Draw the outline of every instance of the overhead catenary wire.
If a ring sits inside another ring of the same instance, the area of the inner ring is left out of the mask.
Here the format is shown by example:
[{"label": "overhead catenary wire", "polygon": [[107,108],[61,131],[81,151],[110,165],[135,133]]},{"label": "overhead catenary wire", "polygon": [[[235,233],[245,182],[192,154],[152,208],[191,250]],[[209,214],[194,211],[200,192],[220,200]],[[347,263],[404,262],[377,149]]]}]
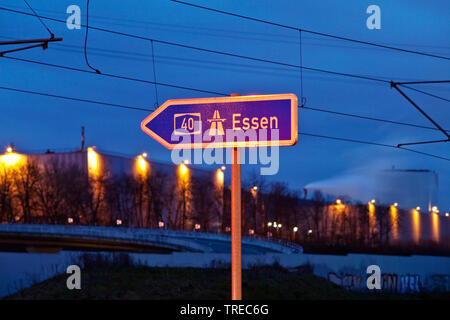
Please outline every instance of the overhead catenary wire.
[{"label": "overhead catenary wire", "polygon": [[[303,94],[303,70],[304,69],[300,68],[300,102],[301,106],[304,106],[306,102],[306,99]],[[299,32],[299,52],[300,66],[303,66],[302,47],[302,33],[300,29]]]},{"label": "overhead catenary wire", "polygon": [[[152,84],[157,84],[163,86],[180,89],[192,91],[212,94],[224,96],[229,95],[220,92],[189,87],[173,84],[158,82],[142,79],[125,76],[121,75],[106,73],[102,73],[98,75],[107,77],[125,80],[143,83]],[[38,61],[26,59],[15,57],[4,56],[1,58],[9,59],[13,61],[17,61],[46,66],[50,67],[79,72],[93,74],[98,74],[94,71],[82,69],[76,67],[54,64]]]},{"label": "overhead catenary wire", "polygon": [[[141,111],[149,112],[155,110],[139,107],[135,107],[124,105],[105,102],[94,100],[75,97],[71,97],[41,92],[8,87],[0,86],[0,90],[4,90],[17,92],[48,97],[74,101],[94,104],[125,109]],[[450,161],[450,159],[432,154],[410,149],[387,144],[354,139],[346,138],[324,135],[315,134],[303,132],[299,132],[300,135],[309,136],[318,138],[348,142],[353,143],[370,145],[383,147],[400,149],[430,157],[448,161]],[[313,108],[308,107],[309,110]]]},{"label": "overhead catenary wire", "polygon": [[403,150],[419,154],[435,158],[447,161],[450,161],[450,158],[443,157],[428,153],[412,149],[401,147],[394,145],[373,142],[362,140],[346,138],[338,137],[323,135],[308,133],[304,132],[300,132],[297,134],[301,135],[319,138],[333,140],[353,143],[369,145],[390,148]]},{"label": "overhead catenary wire", "polygon": [[424,141],[420,142],[404,143],[398,144],[398,148],[399,147],[406,145],[431,144],[430,143],[450,142],[450,137],[449,133],[445,130],[432,118],[421,108],[408,96],[401,90],[395,82],[391,82],[391,87],[395,89],[398,92],[412,105],[426,118],[440,131],[448,138],[444,140]]},{"label": "overhead catenary wire", "polygon": [[156,71],[155,57],[153,41],[151,39],[150,43],[151,41],[152,58],[152,62],[153,74],[155,85],[154,83],[155,93],[155,107],[159,106],[158,91],[157,85],[156,82],[157,82]]},{"label": "overhead catenary wire", "polygon": [[[301,109],[322,113],[330,114],[347,117],[357,118],[365,120],[380,122],[390,124],[413,127],[416,128],[434,130],[438,130],[437,128],[433,127],[416,124],[412,123],[402,122],[379,118],[372,117],[356,114],[351,113],[347,113],[319,108],[308,106],[307,108],[306,106]],[[81,98],[77,98],[47,93],[22,89],[0,86],[0,90],[5,90],[38,95],[69,100],[99,104],[104,105],[108,105],[112,106],[143,111],[152,111],[155,109],[151,109],[140,107],[123,105],[104,102]],[[229,96],[229,94],[225,93],[219,93],[223,96]],[[445,131],[450,132],[450,129]]]},{"label": "overhead catenary wire", "polygon": [[[90,26],[89,28],[95,30],[128,37],[157,42],[163,44],[180,47],[188,49],[211,53],[259,62],[266,63],[288,67],[302,69],[314,72],[329,74],[357,79],[373,81],[388,84],[392,81],[385,79],[357,74],[348,73],[329,70],[299,65],[272,60],[248,56],[211,49],[202,48],[194,46],[179,43],[156,39],[138,35],[97,27]],[[31,15],[29,13],[17,10],[1,7],[0,10],[26,15]],[[50,17],[40,16],[40,18],[66,24],[65,20]],[[87,25],[80,24],[83,28]],[[435,96],[430,94],[429,94],[431,96]]]},{"label": "overhead catenary wire", "polygon": [[385,45],[373,42],[366,41],[335,35],[328,33],[320,32],[298,27],[291,26],[270,21],[225,11],[186,2],[178,0],[170,0],[173,2],[209,11],[222,14],[266,24],[283,28],[293,30],[302,30],[303,32],[326,37],[367,45],[392,50],[435,58],[446,60],[450,60],[450,57],[442,56],[419,51],[406,49],[390,46]]},{"label": "overhead catenary wire", "polygon": [[88,67],[97,73],[97,74],[101,74],[101,72],[97,69],[91,66],[88,60],[87,51],[88,32],[89,30],[89,6],[90,0],[87,0],[86,13],[86,24],[85,31],[84,50],[84,55],[85,61]]},{"label": "overhead catenary wire", "polygon": [[[370,80],[385,82],[390,82],[382,79],[371,78],[360,75],[349,74],[325,70],[325,72],[332,73],[330,74],[349,76],[363,79]],[[229,53],[217,52],[212,50],[200,48],[179,44],[175,44],[164,41],[158,40],[154,40],[157,42],[176,45],[186,47],[192,49],[199,49],[203,51],[218,53],[223,54],[227,54]],[[142,82],[142,81],[152,83],[156,83],[156,81],[154,82],[149,81],[140,79],[134,79],[122,76],[112,75],[108,75],[125,79],[130,79]],[[252,58],[256,61],[267,62],[268,60],[256,58]],[[312,71],[316,71],[323,72],[324,70],[309,68]],[[177,87],[185,89],[187,87],[183,87],[165,84],[171,87]],[[193,89],[194,91],[205,92],[204,90]],[[222,94],[215,92],[208,91],[208,92],[216,94]],[[281,63],[279,64],[289,66],[289,64]],[[241,56],[232,54],[237,57],[243,57]],[[306,68],[300,65],[299,68]],[[193,90],[191,88],[187,88],[187,90]],[[115,30],[114,33],[118,33]],[[76,70],[79,71],[81,70]],[[416,150],[411,150],[414,151]]]},{"label": "overhead catenary wire", "polygon": [[51,38],[53,39],[55,37],[54,35],[48,27],[42,20],[36,12],[28,2],[29,1],[25,0],[24,1],[29,8],[37,18],[45,29],[47,30],[50,35]]},{"label": "overhead catenary wire", "polygon": [[[186,32],[190,34],[201,34],[209,36],[222,37],[227,37],[235,39],[252,40],[274,42],[272,41],[295,44],[298,44],[297,35],[291,35],[276,33],[258,32],[239,29],[239,34],[236,34],[236,30],[213,28],[202,26],[198,26],[174,24],[147,21],[131,19],[112,17],[108,15],[108,17],[90,14],[90,18],[115,23],[113,24],[127,27],[142,28],[148,31],[148,25],[152,25],[151,30],[160,29],[164,30],[173,29],[180,29],[176,32]],[[419,47],[426,47],[436,49],[450,50],[450,46],[446,46],[426,45],[414,43],[395,43],[396,46],[400,45],[418,48]],[[328,46],[352,49],[374,49],[385,50],[382,48],[367,48],[363,46],[349,46],[345,47],[341,45],[330,45],[322,44],[319,46]],[[328,40],[336,42],[341,41],[338,39],[328,38],[324,38],[311,37],[310,40],[322,42]],[[38,9],[41,12],[61,14],[60,10]],[[23,9],[23,7],[8,4],[8,8]],[[245,34],[251,36],[261,36],[263,37],[256,38],[241,36]],[[391,43],[382,43],[388,45],[395,45]],[[198,30],[204,30],[207,32],[198,32]],[[281,39],[293,39],[291,41]]]},{"label": "overhead catenary wire", "polygon": [[73,97],[58,95],[42,92],[22,89],[8,87],[0,86],[0,90],[4,90],[17,92],[48,97],[74,101],[94,104],[125,109],[141,111],[153,111],[155,110],[141,107],[136,107],[119,104],[112,103],[93,100],[89,99]]}]

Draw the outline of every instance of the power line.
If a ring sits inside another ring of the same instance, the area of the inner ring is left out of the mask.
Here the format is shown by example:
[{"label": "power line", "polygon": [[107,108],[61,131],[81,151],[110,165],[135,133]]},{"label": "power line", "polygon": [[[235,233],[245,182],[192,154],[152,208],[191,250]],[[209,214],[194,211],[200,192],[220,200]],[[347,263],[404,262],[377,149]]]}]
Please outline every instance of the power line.
[{"label": "power line", "polygon": [[34,14],[40,22],[45,29],[47,30],[50,35],[50,36],[53,40],[54,37],[54,34],[53,34],[45,23],[44,23],[36,12],[27,1],[28,0],[24,0],[24,1],[29,8]]},{"label": "power line", "polygon": [[[193,50],[201,51],[216,54],[255,61],[258,62],[268,63],[295,68],[302,68],[306,70],[325,73],[336,75],[375,81],[386,83],[390,83],[390,81],[372,77],[365,76],[363,75],[346,73],[304,66],[266,59],[253,57],[216,50],[197,47],[178,43],[155,39],[147,37],[126,33],[103,28],[90,26],[89,28],[95,30],[114,34],[138,39],[157,42],[163,44],[175,46]],[[2,10],[25,15],[31,15],[28,13],[11,9],[0,7],[0,10]],[[65,20],[42,16],[40,16],[41,18],[66,24]],[[80,24],[83,28],[87,25]]]},{"label": "power line", "polygon": [[[104,105],[135,110],[146,111],[152,111],[155,109],[150,109],[139,107],[116,104],[80,98],[71,97],[40,92],[27,90],[1,86],[0,89],[31,94],[44,96],[63,99]],[[350,113],[346,113],[335,111],[318,108],[304,106],[302,109],[310,110],[316,112],[326,113],[330,114],[367,120],[392,124],[407,126],[424,129],[434,130],[438,130],[437,128],[415,124],[384,119],[371,117],[355,114]],[[228,96],[228,94],[223,93],[224,96]],[[450,130],[445,130],[449,132]]]},{"label": "power line", "polygon": [[445,130],[434,120],[421,108],[408,96],[401,90],[395,82],[391,82],[391,87],[393,88],[398,92],[412,105],[424,116],[438,129],[448,138],[446,140],[442,140],[428,141],[422,142],[404,143],[398,144],[398,147],[406,145],[428,144],[431,143],[448,142],[450,141],[450,137],[449,133]]},{"label": "power line", "polygon": [[60,95],[56,95],[42,92],[27,90],[8,87],[0,86],[0,89],[3,90],[11,91],[29,94],[42,96],[55,98],[75,101],[95,104],[113,107],[142,111],[153,111],[155,110],[145,108],[128,106],[119,104],[116,104],[105,102],[81,98],[64,96]]},{"label": "power line", "polygon": [[[394,124],[414,127],[428,129],[439,130],[435,128],[419,125],[377,118],[347,113],[340,112],[309,107],[305,107],[305,109],[320,112],[332,114],[363,119]],[[223,96],[227,96],[230,94],[221,92],[206,90],[195,88],[176,85],[147,80],[132,78],[118,75],[103,73],[99,75],[127,80],[132,81],[141,82],[160,85],[175,88],[182,89],[199,92],[215,94]],[[52,67],[64,69],[64,70],[75,71],[86,73],[95,74],[95,72],[87,70],[72,67],[53,64],[13,57],[2,57],[9,59],[22,62],[30,63]]]},{"label": "power line", "polygon": [[450,60],[450,57],[443,56],[412,50],[395,47],[384,45],[378,43],[359,40],[346,37],[339,36],[327,33],[319,32],[298,27],[295,27],[265,20],[242,15],[216,9],[198,5],[182,1],[176,0],[170,0],[172,1],[181,4],[214,12],[257,22],[271,25],[287,29],[294,30],[300,30],[306,33],[308,33],[336,39],[352,42],[367,45],[388,49],[402,52],[437,58],[446,60]]},{"label": "power line", "polygon": [[[396,121],[385,119],[366,116],[350,113],[346,113],[335,111],[318,108],[304,106],[304,107],[299,106],[299,108],[313,111],[318,112],[327,113],[341,116],[357,118],[367,120],[386,123],[400,125],[407,126],[424,129],[435,130],[440,130],[438,128],[427,126],[410,123]],[[450,129],[445,131],[450,132]]]},{"label": "power line", "polygon": [[88,67],[94,71],[98,74],[101,74],[101,72],[97,69],[91,66],[88,60],[87,53],[87,43],[88,39],[89,23],[89,6],[90,0],[87,0],[86,13],[86,29],[85,34],[84,49],[84,53],[85,61]]},{"label": "power line", "polygon": [[[103,28],[92,26],[88,28],[100,31],[128,37],[157,42],[163,44],[175,46],[193,50],[195,50],[238,58],[245,59],[253,61],[273,64],[288,67],[296,68],[316,72],[364,80],[374,81],[388,84],[391,81],[374,77],[334,71],[310,67],[271,60],[242,55],[221,51],[197,47],[178,43],[155,39],[137,35],[121,32]],[[0,10],[2,10],[25,15],[32,15],[26,12],[0,7]],[[40,16],[41,18],[66,24],[65,20],[42,16]],[[436,96],[435,97],[443,100],[447,99]],[[80,24],[80,26],[87,27],[86,25]],[[427,94],[430,96],[435,96],[431,94]]]},{"label": "power line", "polygon": [[[168,87],[186,90],[199,92],[212,94],[224,96],[228,96],[228,94],[223,93],[215,91],[206,90],[189,87],[172,84],[152,81],[124,76],[114,74],[104,73],[99,74],[99,76],[103,76],[113,78],[125,80],[137,82],[151,84],[155,84]],[[20,58],[14,57],[3,56],[2,58],[23,62],[41,65],[67,70],[80,72],[85,73],[94,74],[98,74],[94,71],[92,71],[68,66],[53,64],[37,61]]]},{"label": "power line", "polygon": [[423,155],[443,160],[450,161],[450,158],[443,157],[428,153],[419,151],[412,149],[400,147],[398,147],[394,145],[379,143],[361,140],[345,138],[330,136],[314,134],[302,132],[297,133],[300,135],[308,136],[325,139],[340,141],[353,143],[369,145],[383,147],[403,150]]},{"label": "power line", "polygon": [[412,90],[428,96],[442,100],[448,102],[450,102],[450,99],[449,99],[426,92],[422,90],[417,89],[412,87],[401,84],[398,84],[401,86],[410,90]]},{"label": "power line", "polygon": [[399,82],[395,83],[398,85],[413,84],[429,84],[446,83],[450,83],[450,80],[435,80],[433,81],[422,81],[404,82]]},{"label": "power line", "polygon": [[[58,95],[35,91],[14,88],[8,87],[0,86],[0,90],[4,90],[36,95],[54,98],[69,100],[80,102],[90,103],[94,104],[131,110],[144,111],[148,112],[155,111],[147,108],[136,107],[93,100],[81,98]],[[397,147],[397,146],[379,143],[360,140],[337,137],[314,134],[302,132],[301,131],[300,135],[308,136],[325,139],[342,141],[354,143],[362,144],[385,147],[400,149],[431,157],[440,159],[450,161],[450,159],[443,157],[419,151],[411,149]],[[311,109],[310,107],[306,107],[304,108]],[[88,72],[95,73],[90,71]]]},{"label": "power line", "polygon": [[[238,30],[214,28],[198,26],[163,23],[131,19],[119,18],[108,16],[90,15],[91,19],[113,22],[114,25],[118,25],[137,28],[146,28],[151,25],[152,30],[157,29],[167,30],[171,28],[174,29],[181,29],[176,32],[185,32],[192,34],[220,37],[227,37],[235,39],[254,40],[260,41],[279,42],[295,44],[298,44],[297,37],[296,35],[279,34],[263,32],[259,32],[244,30]],[[401,43],[395,42],[397,43],[382,43],[388,45],[399,45],[408,47],[423,48],[430,48],[448,50],[450,46],[441,46],[421,44]],[[363,47],[327,45],[322,46],[327,46],[354,49],[368,49]],[[38,9],[41,12],[61,14],[61,11],[55,10]],[[315,37],[305,37],[303,38],[321,42],[329,40]],[[18,9],[23,9],[23,7],[8,4],[8,7]],[[240,35],[245,34],[252,36],[264,36],[260,38],[244,37]],[[292,39],[295,41],[287,41],[279,40],[282,38],[288,39]],[[196,32],[195,34],[193,30],[204,30],[208,32]],[[338,41],[338,39],[332,39],[331,37],[330,41]],[[187,29],[193,29],[186,32],[185,30]],[[274,38],[275,39],[266,39],[269,37]],[[228,35],[218,34],[220,33],[224,33]]]}]

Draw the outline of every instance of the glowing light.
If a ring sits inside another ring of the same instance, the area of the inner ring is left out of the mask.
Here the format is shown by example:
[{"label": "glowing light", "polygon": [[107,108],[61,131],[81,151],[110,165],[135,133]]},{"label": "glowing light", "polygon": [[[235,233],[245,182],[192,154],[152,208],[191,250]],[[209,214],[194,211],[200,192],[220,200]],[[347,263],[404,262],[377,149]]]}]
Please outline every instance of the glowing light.
[{"label": "glowing light", "polygon": [[190,163],[188,159],[186,159],[182,162],[187,165],[188,164]]},{"label": "glowing light", "polygon": [[253,192],[254,191],[257,191],[258,189],[258,187],[256,185],[252,187]]},{"label": "glowing light", "polygon": [[277,223],[275,222],[273,222],[273,227],[277,228]]},{"label": "glowing light", "polygon": [[342,204],[342,200],[340,199],[336,199],[336,204],[339,204],[337,205]]},{"label": "glowing light", "polygon": [[376,200],[374,199],[373,198],[370,202],[373,204],[375,204]]},{"label": "glowing light", "polygon": [[393,205],[394,207],[398,207],[398,203],[396,201]]},{"label": "glowing light", "polygon": [[413,239],[415,243],[419,243],[420,239],[420,214],[418,210],[413,210],[412,212],[413,214],[412,219],[413,235]]},{"label": "glowing light", "polygon": [[310,229],[308,230],[308,234],[312,234],[313,231]]},{"label": "glowing light", "polygon": [[216,173],[217,181],[219,185],[223,185],[224,181],[224,174],[222,170],[220,169],[218,169]]},{"label": "glowing light", "polygon": [[297,232],[298,231],[298,227],[296,225],[293,229],[293,232]]},{"label": "glowing light", "polygon": [[221,166],[221,170],[224,171],[226,170],[226,166],[222,165],[224,166]]},{"label": "glowing light", "polygon": [[0,156],[0,164],[1,164],[6,167],[9,167],[17,165],[23,160],[26,158],[22,155],[15,153],[11,152]]},{"label": "glowing light", "polygon": [[439,211],[437,206],[433,206],[432,208],[432,212],[436,213],[440,212]]},{"label": "glowing light", "polygon": [[96,176],[99,174],[100,168],[100,161],[98,153],[91,147],[90,146],[87,150],[88,167],[88,171],[90,175]]},{"label": "glowing light", "polygon": [[116,221],[116,225],[122,225],[122,220],[121,219],[117,219]]},{"label": "glowing light", "polygon": [[369,218],[369,229],[371,233],[373,233],[375,232],[376,224],[376,218],[375,209],[374,200],[372,200],[369,204],[368,202]]},{"label": "glowing light", "polygon": [[255,232],[254,229],[249,229],[249,233],[250,235],[254,235]]},{"label": "glowing light", "polygon": [[13,149],[10,145],[8,148],[7,146],[6,152],[8,153],[12,153],[13,151]]},{"label": "glowing light", "polygon": [[147,174],[149,165],[144,156],[143,155],[139,155],[136,160],[136,168],[137,172],[139,175],[144,176]]},{"label": "glowing light", "polygon": [[226,226],[225,230],[226,232],[230,232],[231,230],[232,229],[228,226]]},{"label": "glowing light", "polygon": [[188,172],[188,170],[187,166],[183,163],[179,165],[179,172],[181,176],[185,176]]},{"label": "glowing light", "polygon": [[445,214],[446,217],[449,217],[450,215],[447,211]]},{"label": "glowing light", "polygon": [[282,224],[278,224],[277,228],[278,226],[278,228],[282,228]]},{"label": "glowing light", "polygon": [[268,222],[267,224],[270,228],[272,226],[272,222]]},{"label": "glowing light", "polygon": [[147,158],[148,155],[145,151],[143,154],[142,152],[142,157]]},{"label": "glowing light", "polygon": [[72,224],[73,222],[73,218],[69,217],[67,220],[69,224]]},{"label": "glowing light", "polygon": [[420,205],[419,207],[418,205],[415,210],[418,211],[422,210],[421,209]]},{"label": "glowing light", "polygon": [[439,242],[439,216],[436,211],[431,215],[432,223],[432,237],[435,242]]},{"label": "glowing light", "polygon": [[399,237],[398,222],[398,211],[396,203],[394,203],[390,208],[391,222],[392,232],[392,236],[394,241],[397,241]]},{"label": "glowing light", "polygon": [[200,224],[195,224],[195,229],[198,230],[201,228]]},{"label": "glowing light", "polygon": [[164,226],[164,222],[163,221],[159,221],[158,224],[159,228],[163,228]]}]

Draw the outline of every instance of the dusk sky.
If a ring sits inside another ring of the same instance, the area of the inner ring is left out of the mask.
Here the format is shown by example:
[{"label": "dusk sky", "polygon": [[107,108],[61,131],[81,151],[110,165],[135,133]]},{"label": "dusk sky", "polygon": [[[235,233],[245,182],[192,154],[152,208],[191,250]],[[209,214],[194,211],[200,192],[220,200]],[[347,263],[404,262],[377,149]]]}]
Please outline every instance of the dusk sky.
[{"label": "dusk sky", "polygon": [[[450,57],[450,1],[394,1],[268,1],[264,0],[240,1],[213,1],[192,2],[210,7],[316,31]],[[8,91],[0,89],[1,117],[0,147],[13,142],[20,153],[79,148],[81,126],[86,126],[86,143],[102,150],[134,156],[145,151],[152,160],[170,162],[170,152],[140,130],[140,122],[150,113]],[[299,65],[299,33],[295,31],[215,13],[165,0],[143,1],[121,1],[91,0],[89,10],[89,25],[209,49]],[[301,189],[308,184],[357,172],[365,173],[394,167],[401,169],[431,169],[439,174],[439,206],[450,211],[450,162],[398,149],[329,140],[300,135],[296,146],[281,148],[279,173],[266,179],[287,182],[292,189]],[[154,43],[157,82],[227,93],[256,94],[294,93],[300,98],[300,73],[297,69]],[[159,86],[157,103],[154,85],[65,70],[0,58],[1,81],[0,86],[151,109],[169,99],[208,97],[212,94]],[[450,73],[450,61],[363,45],[309,34],[302,34],[303,66],[399,81],[448,80]],[[307,107],[324,109],[428,126],[433,125],[388,84],[314,72],[304,70],[303,75],[303,91]],[[299,132],[396,145],[400,143],[446,138],[440,131],[346,117],[303,109],[299,111]],[[102,72],[153,81],[151,43],[147,41],[90,30],[87,50],[90,64]],[[65,38],[61,43],[50,43],[47,51],[37,48],[10,54],[15,57],[80,68],[88,70],[83,53],[85,29],[69,30],[65,24],[46,20],[46,24],[56,36]],[[44,38],[49,35],[37,18],[0,10],[0,40]],[[409,90],[403,89],[409,96],[444,128],[450,129],[450,103]],[[66,20],[66,8],[73,3],[81,8],[82,24],[86,24],[86,1],[66,0],[51,1],[29,0],[30,5],[41,15]],[[369,30],[366,26],[366,7],[376,3],[381,9],[381,30]],[[450,158],[450,144],[441,143],[409,147],[419,151]],[[417,89],[450,99],[450,84],[413,85]],[[1,0],[0,7],[31,12],[23,1]],[[256,171],[257,166],[245,166],[245,174]]]}]

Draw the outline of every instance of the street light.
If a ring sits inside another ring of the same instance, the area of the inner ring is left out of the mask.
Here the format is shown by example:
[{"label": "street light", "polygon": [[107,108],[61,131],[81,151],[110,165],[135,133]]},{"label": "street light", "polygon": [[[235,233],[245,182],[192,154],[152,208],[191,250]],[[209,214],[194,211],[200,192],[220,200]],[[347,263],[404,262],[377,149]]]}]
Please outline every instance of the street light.
[{"label": "street light", "polygon": [[418,205],[416,208],[416,211],[420,211],[421,209],[420,205],[419,207]]},{"label": "street light", "polygon": [[268,222],[267,225],[269,227],[273,226],[272,225],[272,222]]},{"label": "street light", "polygon": [[370,202],[373,204],[375,204],[376,200],[374,199],[373,198]]},{"label": "street light", "polygon": [[338,198],[337,200],[336,198],[336,204],[340,205],[341,203],[342,205],[342,200]]},{"label": "street light", "polygon": [[222,171],[225,171],[226,170],[226,166],[222,165],[221,168]]},{"label": "street light", "polygon": [[143,152],[142,155],[144,158],[147,158],[148,154],[145,152]]},{"label": "street light", "polygon": [[393,205],[394,207],[398,207],[398,203],[396,201]]},{"label": "street light", "polygon": [[298,228],[296,225],[293,229],[293,231],[295,234],[298,230]]},{"label": "street light", "polygon": [[122,220],[121,219],[117,219],[116,221],[116,225],[122,225]]}]

